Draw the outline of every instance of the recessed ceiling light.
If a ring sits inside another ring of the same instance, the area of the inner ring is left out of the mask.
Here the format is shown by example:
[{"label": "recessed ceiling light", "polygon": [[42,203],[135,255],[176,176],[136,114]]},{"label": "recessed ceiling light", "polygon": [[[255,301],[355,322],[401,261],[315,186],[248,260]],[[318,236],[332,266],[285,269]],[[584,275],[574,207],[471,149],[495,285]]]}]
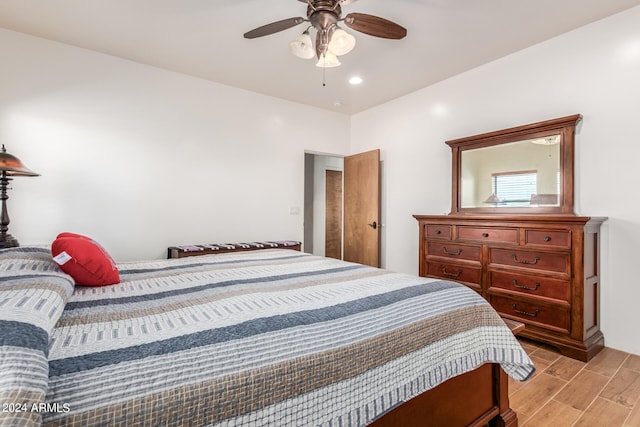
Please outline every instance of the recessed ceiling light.
[{"label": "recessed ceiling light", "polygon": [[333,102],[333,106],[336,107],[342,107],[343,103],[341,101],[337,100]]},{"label": "recessed ceiling light", "polygon": [[443,104],[436,104],[432,106],[431,111],[434,116],[438,117],[442,117],[446,116],[448,112],[448,107]]},{"label": "recessed ceiling light", "polygon": [[358,76],[354,76],[349,79],[349,83],[353,85],[358,85],[362,83],[363,81],[364,80],[360,77]]}]

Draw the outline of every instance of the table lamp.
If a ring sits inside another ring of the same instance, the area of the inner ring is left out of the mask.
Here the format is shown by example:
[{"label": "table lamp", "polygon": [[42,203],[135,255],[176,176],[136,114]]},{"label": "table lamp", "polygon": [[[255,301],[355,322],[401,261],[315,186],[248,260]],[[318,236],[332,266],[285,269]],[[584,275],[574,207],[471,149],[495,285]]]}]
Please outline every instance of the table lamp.
[{"label": "table lamp", "polygon": [[16,157],[6,152],[4,144],[0,153],[0,198],[2,202],[0,221],[0,249],[20,246],[18,241],[8,233],[8,226],[10,222],[6,204],[8,198],[7,191],[9,183],[15,176],[40,176],[29,169]]}]

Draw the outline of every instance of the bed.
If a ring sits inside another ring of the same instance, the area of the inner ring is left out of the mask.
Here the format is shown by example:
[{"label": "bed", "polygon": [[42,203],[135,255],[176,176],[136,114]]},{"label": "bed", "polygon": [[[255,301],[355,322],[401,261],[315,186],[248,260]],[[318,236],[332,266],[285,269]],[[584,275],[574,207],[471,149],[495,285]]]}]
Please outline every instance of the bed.
[{"label": "bed", "polygon": [[227,426],[334,426],[517,425],[517,417],[508,405],[506,373],[517,380],[525,380],[536,370],[528,356],[494,310],[478,294],[455,282],[418,277],[283,249],[231,253],[176,259],[118,263],[121,284],[101,287],[80,287],[52,261],[48,247],[24,247],[0,250],[0,425]]}]

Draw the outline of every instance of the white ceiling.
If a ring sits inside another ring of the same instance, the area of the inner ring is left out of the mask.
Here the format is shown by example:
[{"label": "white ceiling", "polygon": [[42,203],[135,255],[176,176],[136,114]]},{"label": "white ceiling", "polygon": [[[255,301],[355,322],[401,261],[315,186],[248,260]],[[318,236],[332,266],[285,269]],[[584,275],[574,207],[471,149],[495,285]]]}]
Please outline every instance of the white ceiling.
[{"label": "white ceiling", "polygon": [[[273,35],[251,40],[242,38],[243,33],[270,22],[298,16],[306,17],[306,6],[297,0],[0,0],[0,26],[9,29],[249,90],[346,114],[354,114],[576,28],[640,4],[639,0],[361,0],[343,6],[343,16],[351,12],[371,14],[391,20],[407,28],[407,38],[400,40],[381,39],[350,31],[357,39],[356,49],[341,58],[342,66],[326,70],[326,86],[323,87],[323,70],[314,66],[315,61],[298,59],[288,52],[288,42],[305,30],[306,23]],[[360,75],[365,81],[359,86],[350,86],[347,79],[354,75]]]}]

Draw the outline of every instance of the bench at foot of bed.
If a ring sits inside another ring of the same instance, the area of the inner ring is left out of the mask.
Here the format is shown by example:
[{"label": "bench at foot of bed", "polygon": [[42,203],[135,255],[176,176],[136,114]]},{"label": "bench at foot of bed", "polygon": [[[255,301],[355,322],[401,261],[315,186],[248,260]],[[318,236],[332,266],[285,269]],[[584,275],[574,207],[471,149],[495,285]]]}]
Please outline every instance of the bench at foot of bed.
[{"label": "bench at foot of bed", "polygon": [[198,245],[191,245],[173,246],[168,248],[168,258],[178,258],[203,255],[223,253],[239,251],[249,251],[265,249],[286,249],[301,250],[301,242],[297,241],[286,241],[273,241],[251,242],[227,243],[206,244]]}]

